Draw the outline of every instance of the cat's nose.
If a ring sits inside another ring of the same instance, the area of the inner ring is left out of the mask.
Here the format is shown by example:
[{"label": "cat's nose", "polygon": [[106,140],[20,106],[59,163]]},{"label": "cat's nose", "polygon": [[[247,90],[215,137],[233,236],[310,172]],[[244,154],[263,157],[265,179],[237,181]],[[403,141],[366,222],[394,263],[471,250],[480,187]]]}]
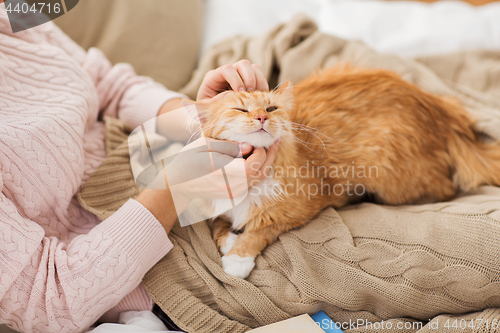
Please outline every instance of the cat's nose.
[{"label": "cat's nose", "polygon": [[265,121],[267,119],[268,119],[267,115],[258,115],[254,118],[258,120],[262,123],[263,125]]}]

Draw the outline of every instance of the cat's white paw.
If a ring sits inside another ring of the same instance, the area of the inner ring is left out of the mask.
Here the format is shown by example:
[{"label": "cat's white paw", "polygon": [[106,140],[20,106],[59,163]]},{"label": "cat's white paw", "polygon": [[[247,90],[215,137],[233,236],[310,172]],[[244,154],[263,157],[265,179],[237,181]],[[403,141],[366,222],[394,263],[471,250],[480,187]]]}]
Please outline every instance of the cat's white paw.
[{"label": "cat's white paw", "polygon": [[222,262],[224,271],[229,275],[235,276],[244,279],[250,274],[255,265],[255,257],[241,257],[238,255],[230,255],[228,256],[222,256]]},{"label": "cat's white paw", "polygon": [[233,247],[238,237],[238,235],[234,233],[230,232],[229,233],[229,234],[225,241],[225,243],[220,249],[223,255],[226,255]]}]

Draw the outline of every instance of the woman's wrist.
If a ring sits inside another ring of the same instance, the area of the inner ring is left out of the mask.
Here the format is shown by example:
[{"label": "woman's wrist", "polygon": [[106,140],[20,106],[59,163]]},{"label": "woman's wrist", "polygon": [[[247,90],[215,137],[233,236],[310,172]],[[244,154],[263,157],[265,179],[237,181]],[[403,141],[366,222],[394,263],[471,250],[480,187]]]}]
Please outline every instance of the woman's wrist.
[{"label": "woman's wrist", "polygon": [[135,200],[140,203],[153,214],[163,227],[167,233],[170,231],[177,219],[178,214],[173,200],[172,195],[169,189],[144,189]]}]

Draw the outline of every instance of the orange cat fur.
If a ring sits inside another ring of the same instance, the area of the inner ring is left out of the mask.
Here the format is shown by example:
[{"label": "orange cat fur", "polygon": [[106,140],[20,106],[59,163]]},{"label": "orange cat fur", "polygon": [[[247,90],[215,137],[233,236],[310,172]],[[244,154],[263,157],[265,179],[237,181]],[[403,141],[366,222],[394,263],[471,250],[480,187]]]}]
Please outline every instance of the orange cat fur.
[{"label": "orange cat fur", "polygon": [[[404,81],[392,72],[381,70],[346,68],[334,68],[311,76],[291,89],[285,86],[270,92],[244,92],[228,94],[225,98],[197,110],[202,113],[204,134],[209,137],[249,143],[254,146],[270,146],[276,139],[281,138],[281,144],[273,166],[273,174],[258,185],[259,193],[250,191],[243,202],[223,216],[231,223],[217,219],[213,227],[214,239],[224,255],[222,259],[224,270],[229,274],[245,278],[253,269],[255,257],[281,234],[308,222],[327,206],[338,208],[360,200],[369,195],[379,203],[395,205],[448,200],[459,190],[468,191],[482,184],[500,185],[500,146],[482,144],[477,139],[473,122],[463,108],[451,99],[432,95]],[[243,231],[238,236],[232,230]]]}]

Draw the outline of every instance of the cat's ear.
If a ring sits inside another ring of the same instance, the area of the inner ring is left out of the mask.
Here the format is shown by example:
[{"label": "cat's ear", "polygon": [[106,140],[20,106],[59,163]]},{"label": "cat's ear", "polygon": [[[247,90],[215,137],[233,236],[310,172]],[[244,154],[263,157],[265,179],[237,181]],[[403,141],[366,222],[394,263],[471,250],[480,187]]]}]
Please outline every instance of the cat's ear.
[{"label": "cat's ear", "polygon": [[200,122],[200,125],[201,124],[206,121],[206,115],[209,106],[208,103],[197,102],[190,100],[186,99],[182,99],[181,102],[183,106],[187,111],[191,119],[195,122]]},{"label": "cat's ear", "polygon": [[290,81],[287,81],[277,87],[274,91],[275,93],[280,94],[291,94],[292,92],[292,88],[290,85]]}]

